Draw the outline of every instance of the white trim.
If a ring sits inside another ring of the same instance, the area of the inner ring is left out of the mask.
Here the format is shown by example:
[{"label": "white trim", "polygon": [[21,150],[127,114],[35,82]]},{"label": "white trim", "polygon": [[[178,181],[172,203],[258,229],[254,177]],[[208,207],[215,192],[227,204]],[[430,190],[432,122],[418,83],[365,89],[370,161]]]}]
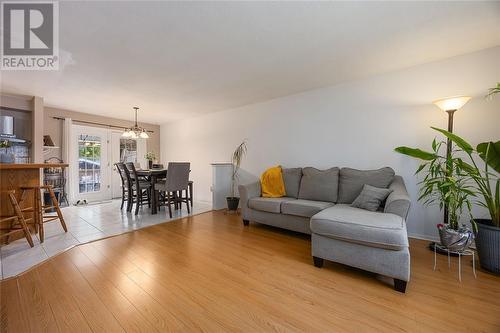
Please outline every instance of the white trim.
[{"label": "white trim", "polygon": [[438,242],[440,241],[438,236],[430,237],[432,236],[418,234],[412,233],[408,233],[408,237],[410,238],[424,240]]},{"label": "white trim", "polygon": [[67,197],[69,203],[73,203],[73,192],[72,190],[74,185],[71,177],[72,173],[72,167],[71,154],[70,154],[72,143],[71,145],[72,129],[72,118],[64,118],[63,130],[62,145],[62,149],[61,153],[63,162],[67,163],[69,168],[65,169],[66,185],[66,190],[65,190]]}]

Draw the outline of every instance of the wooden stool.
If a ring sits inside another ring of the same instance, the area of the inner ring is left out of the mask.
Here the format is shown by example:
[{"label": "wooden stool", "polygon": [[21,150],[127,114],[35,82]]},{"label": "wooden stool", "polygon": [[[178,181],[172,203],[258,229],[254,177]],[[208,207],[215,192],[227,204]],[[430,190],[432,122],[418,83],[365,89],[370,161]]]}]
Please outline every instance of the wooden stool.
[{"label": "wooden stool", "polygon": [[0,224],[4,222],[10,222],[10,228],[1,228],[0,230],[8,230],[8,232],[0,236],[1,237],[7,237],[6,243],[8,244],[10,235],[15,234],[13,233],[23,232],[26,239],[31,247],[35,247],[32,239],[31,234],[27,226],[27,220],[25,219],[17,200],[15,196],[15,191],[11,190],[6,192],[8,196],[15,213],[15,215],[6,217],[0,217]]},{"label": "wooden stool", "polygon": [[[57,199],[53,191],[52,186],[48,185],[44,185],[38,186],[21,187],[21,198],[19,204],[21,205],[26,198],[26,196],[29,191],[33,191],[33,207],[27,207],[22,209],[22,213],[33,213],[34,215],[35,231],[39,233],[40,242],[44,242],[44,229],[43,224],[58,219],[65,232],[67,232],[67,228]],[[41,189],[48,191],[52,204],[50,205],[44,205],[42,200]],[[56,215],[47,215],[47,210],[56,209]]]}]

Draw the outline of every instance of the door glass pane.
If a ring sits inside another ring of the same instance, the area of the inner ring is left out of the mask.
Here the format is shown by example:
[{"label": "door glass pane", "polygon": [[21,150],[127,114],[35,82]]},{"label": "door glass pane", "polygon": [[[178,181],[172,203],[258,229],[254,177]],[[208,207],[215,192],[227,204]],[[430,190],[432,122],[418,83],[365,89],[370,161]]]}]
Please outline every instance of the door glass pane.
[{"label": "door glass pane", "polygon": [[78,138],[79,160],[79,193],[83,193],[96,192],[100,191],[101,183],[101,139],[99,136],[81,135]]},{"label": "door glass pane", "polygon": [[137,142],[136,140],[120,138],[120,162],[124,163],[131,162],[136,162],[137,158]]}]

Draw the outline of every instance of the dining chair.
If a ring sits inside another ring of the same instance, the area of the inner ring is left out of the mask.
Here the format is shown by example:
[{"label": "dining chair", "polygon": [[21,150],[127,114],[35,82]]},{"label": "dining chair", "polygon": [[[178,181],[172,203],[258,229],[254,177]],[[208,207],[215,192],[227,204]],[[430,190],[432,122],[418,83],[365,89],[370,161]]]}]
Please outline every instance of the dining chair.
[{"label": "dining chair", "polygon": [[122,185],[122,199],[120,209],[123,209],[125,202],[127,202],[127,208],[128,210],[129,203],[131,200],[131,183],[127,168],[126,168],[125,164],[120,162],[121,163],[115,163],[115,165],[120,176]]},{"label": "dining chair", "polygon": [[168,207],[170,219],[172,216],[172,211],[171,206],[174,205],[182,209],[182,203],[185,203],[187,208],[188,214],[190,213],[190,207],[188,191],[189,189],[189,184],[190,162],[169,162],[167,175],[165,180],[159,182],[154,185],[156,190],[162,193],[162,200],[159,200],[159,205],[167,205]]},{"label": "dining chair", "polygon": [[128,211],[132,211],[132,204],[135,203],[136,205],[135,211],[135,215],[138,215],[139,209],[142,206],[147,204],[151,208],[151,182],[147,179],[138,175],[136,169],[135,164],[131,162],[125,163],[130,179],[131,186],[130,188],[131,196],[129,196],[130,200],[131,200],[128,206],[129,207]]},{"label": "dining chair", "polygon": [[192,209],[193,206],[193,184],[194,184],[192,180],[190,180],[188,184],[189,194],[188,192],[188,196],[190,203]]}]

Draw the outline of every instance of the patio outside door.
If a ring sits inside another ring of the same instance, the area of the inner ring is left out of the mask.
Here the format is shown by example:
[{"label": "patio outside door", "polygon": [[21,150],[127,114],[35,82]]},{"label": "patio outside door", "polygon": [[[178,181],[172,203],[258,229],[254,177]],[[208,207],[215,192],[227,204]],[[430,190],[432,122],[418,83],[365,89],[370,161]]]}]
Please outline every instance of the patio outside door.
[{"label": "patio outside door", "polygon": [[85,200],[88,202],[94,202],[103,201],[111,199],[111,164],[109,161],[109,130],[101,128],[91,127],[87,126],[73,125],[73,137],[71,165],[71,170],[73,198],[74,202]]}]

